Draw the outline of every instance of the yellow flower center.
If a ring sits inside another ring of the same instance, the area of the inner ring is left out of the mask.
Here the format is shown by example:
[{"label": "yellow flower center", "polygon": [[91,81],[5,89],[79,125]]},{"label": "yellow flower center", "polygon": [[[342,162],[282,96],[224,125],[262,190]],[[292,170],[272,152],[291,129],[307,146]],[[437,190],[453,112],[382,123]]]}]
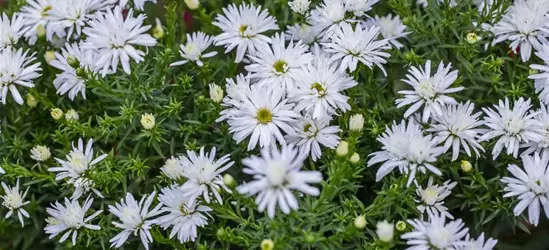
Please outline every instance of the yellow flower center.
[{"label": "yellow flower center", "polygon": [[272,114],[269,109],[264,108],[262,108],[258,110],[257,114],[257,118],[260,122],[260,123],[264,124],[268,123],[272,121]]}]

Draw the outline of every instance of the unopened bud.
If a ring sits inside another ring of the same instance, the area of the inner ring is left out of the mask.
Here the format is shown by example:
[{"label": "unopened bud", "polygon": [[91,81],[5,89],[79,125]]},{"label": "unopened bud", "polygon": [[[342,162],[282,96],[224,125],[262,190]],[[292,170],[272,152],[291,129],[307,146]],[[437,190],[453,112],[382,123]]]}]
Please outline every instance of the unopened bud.
[{"label": "unopened bud", "polygon": [[223,181],[226,186],[231,187],[235,185],[236,184],[235,180],[232,175],[228,174],[225,174],[223,177]]},{"label": "unopened bud", "polygon": [[362,114],[351,115],[349,122],[349,127],[350,131],[357,132],[359,132],[363,130],[364,124],[364,118]]},{"label": "unopened bud", "polygon": [[159,18],[156,18],[156,24],[152,31],[153,37],[157,38],[155,39],[160,39],[164,37],[165,33]]},{"label": "unopened bud", "polygon": [[364,215],[360,215],[355,218],[354,223],[355,228],[360,229],[362,229],[366,227],[367,223],[366,219]]},{"label": "unopened bud", "polygon": [[143,114],[140,121],[144,129],[149,130],[151,130],[155,125],[155,119],[154,115],[147,113],[145,114]]},{"label": "unopened bud", "polygon": [[464,160],[462,161],[461,162],[461,167],[462,171],[466,172],[470,172],[472,169],[472,164],[468,161]]},{"label": "unopened bud", "polygon": [[336,155],[340,156],[344,156],[348,155],[349,151],[349,143],[345,141],[340,141],[340,142],[336,149]]},{"label": "unopened bud", "polygon": [[355,154],[354,152],[350,158],[350,162],[354,164],[356,164],[360,161],[360,157],[358,153],[355,152]]},{"label": "unopened bud", "polygon": [[36,99],[31,94],[27,94],[26,99],[26,104],[31,108],[35,108],[37,105],[38,104]]},{"label": "unopened bud", "polygon": [[50,114],[54,120],[58,120],[62,118],[64,113],[63,112],[62,110],[58,108],[53,108],[55,109],[51,109]]},{"label": "unopened bud", "polygon": [[184,0],[184,1],[189,9],[192,10],[193,10],[197,9],[200,5],[200,4],[199,0]]},{"label": "unopened bud", "polygon": [[402,221],[398,221],[396,224],[396,229],[401,232],[405,231],[407,227],[407,226],[406,222]]},{"label": "unopened bud", "polygon": [[47,63],[49,63],[54,60],[56,59],[55,52],[51,50],[45,52],[44,57]]},{"label": "unopened bud", "polygon": [[376,233],[378,236],[379,240],[381,240],[383,242],[390,242],[393,240],[394,234],[394,225],[391,223],[386,222],[388,221],[381,221],[383,222],[378,222],[376,226]]},{"label": "unopened bud", "polygon": [[46,34],[46,30],[44,25],[40,24],[36,27],[36,33],[38,37],[44,37]]},{"label": "unopened bud", "polygon": [[475,33],[468,33],[466,37],[467,42],[470,44],[474,44],[478,42],[479,38],[477,34]]},{"label": "unopened bud", "polygon": [[266,239],[261,242],[261,250],[273,250],[274,248],[274,242],[270,239]]}]

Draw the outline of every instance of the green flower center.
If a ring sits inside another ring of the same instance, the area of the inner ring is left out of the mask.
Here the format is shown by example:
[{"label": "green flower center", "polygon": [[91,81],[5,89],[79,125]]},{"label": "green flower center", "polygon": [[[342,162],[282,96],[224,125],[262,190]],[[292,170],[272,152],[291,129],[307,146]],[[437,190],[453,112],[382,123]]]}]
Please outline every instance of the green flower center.
[{"label": "green flower center", "polygon": [[311,90],[315,89],[316,91],[317,89],[318,94],[321,95],[325,95],[325,90],[324,88],[320,83],[316,82],[311,85]]},{"label": "green flower center", "polygon": [[46,17],[50,15],[49,14],[48,12],[53,9],[53,7],[49,5],[45,7],[44,7],[41,12],[42,17]]},{"label": "green flower center", "polygon": [[277,73],[278,73],[282,74],[287,72],[287,63],[285,61],[279,60],[274,63],[273,67]]},{"label": "green flower center", "polygon": [[249,25],[242,24],[239,29],[240,33],[242,34],[247,30],[248,26]]},{"label": "green flower center", "polygon": [[260,122],[260,123],[264,124],[268,123],[272,121],[272,114],[269,109],[262,108],[258,110],[257,114],[257,118]]},{"label": "green flower center", "polygon": [[304,127],[304,131],[307,132],[313,132],[311,131],[312,125],[310,124],[306,124]]}]

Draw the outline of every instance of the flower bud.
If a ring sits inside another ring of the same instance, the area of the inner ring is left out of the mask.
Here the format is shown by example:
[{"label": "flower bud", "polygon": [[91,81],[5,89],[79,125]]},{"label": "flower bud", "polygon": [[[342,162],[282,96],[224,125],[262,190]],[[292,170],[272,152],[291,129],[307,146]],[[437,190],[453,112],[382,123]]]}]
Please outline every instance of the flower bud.
[{"label": "flower bud", "polygon": [[49,63],[54,60],[56,59],[55,52],[51,50],[49,50],[45,52],[44,57],[47,63]]},{"label": "flower bud", "polygon": [[235,180],[232,175],[228,174],[225,174],[223,177],[223,181],[226,186],[231,187],[235,185],[236,184]]},{"label": "flower bud", "polygon": [[314,243],[316,240],[316,238],[314,234],[310,233],[308,233],[305,237],[305,241],[310,244],[310,243]]},{"label": "flower bud", "polygon": [[67,62],[72,68],[76,69],[80,67],[80,63],[76,57],[72,56],[68,56],[67,58]]},{"label": "flower bud", "polygon": [[184,0],[184,1],[189,9],[191,10],[195,10],[195,9],[199,8],[200,4],[199,0]]},{"label": "flower bud", "polygon": [[68,121],[75,121],[79,119],[79,114],[73,109],[68,110],[65,114],[65,119]]},{"label": "flower bud", "polygon": [[355,154],[354,152],[350,158],[350,162],[354,164],[356,164],[360,161],[360,157],[358,153],[355,152]]},{"label": "flower bud", "polygon": [[274,242],[270,239],[266,239],[261,242],[261,250],[273,250],[274,248]]},{"label": "flower bud", "polygon": [[216,235],[217,237],[221,237],[225,235],[225,229],[221,227],[222,228],[220,228],[216,231]]},{"label": "flower bud", "polygon": [[538,70],[531,68],[529,71],[529,75],[532,75],[537,74],[540,72]]},{"label": "flower bud", "polygon": [[396,224],[396,229],[401,232],[405,231],[407,227],[407,226],[406,222],[402,221],[398,221]]},{"label": "flower bud", "polygon": [[36,33],[38,37],[44,37],[46,34],[46,30],[44,25],[43,24],[39,24],[36,28]]},{"label": "flower bud", "polygon": [[33,147],[30,152],[31,152],[31,159],[41,162],[48,160],[51,156],[51,151],[47,147],[40,145],[36,145],[38,146]]},{"label": "flower bud", "polygon": [[212,82],[209,86],[210,97],[213,101],[218,103],[221,102],[224,96],[224,94],[223,89],[219,86],[213,83]]},{"label": "flower bud", "polygon": [[377,223],[376,228],[376,234],[377,234],[380,241],[385,242],[390,242],[393,240],[394,232],[394,226],[392,223],[388,223],[385,219],[385,221],[379,222]]},{"label": "flower bud", "polygon": [[344,156],[348,155],[349,151],[349,143],[345,141],[340,141],[340,142],[336,149],[336,155],[339,156]]},{"label": "flower bud", "polygon": [[359,132],[363,130],[364,124],[364,118],[362,114],[351,115],[349,122],[349,127],[350,131],[357,132]]},{"label": "flower bud", "polygon": [[55,109],[51,109],[50,114],[54,120],[58,120],[62,118],[64,113],[63,112],[62,110],[58,108],[53,108]]},{"label": "flower bud", "polygon": [[155,118],[152,114],[148,113],[146,113],[141,116],[141,120],[140,121],[144,129],[149,130],[150,130],[154,127],[156,123],[155,122]]},{"label": "flower bud", "polygon": [[288,2],[288,4],[292,11],[299,14],[303,14],[307,11],[309,10],[310,2],[309,0],[292,0],[294,1]]},{"label": "flower bud", "polygon": [[360,229],[362,229],[366,227],[367,223],[366,219],[364,215],[359,215],[361,216],[357,216],[354,220],[354,224],[355,228]]},{"label": "flower bud", "polygon": [[160,39],[164,37],[165,33],[159,18],[155,18],[156,24],[152,31],[152,35],[157,39]]},{"label": "flower bud", "polygon": [[472,169],[472,164],[468,161],[464,160],[462,161],[461,162],[461,167],[462,171],[466,172],[470,172]]},{"label": "flower bud", "polygon": [[477,43],[480,39],[476,33],[468,33],[466,37],[466,39],[469,44],[473,44]]},{"label": "flower bud", "polygon": [[35,108],[37,105],[38,104],[36,99],[31,94],[27,94],[26,99],[26,104],[31,108]]}]

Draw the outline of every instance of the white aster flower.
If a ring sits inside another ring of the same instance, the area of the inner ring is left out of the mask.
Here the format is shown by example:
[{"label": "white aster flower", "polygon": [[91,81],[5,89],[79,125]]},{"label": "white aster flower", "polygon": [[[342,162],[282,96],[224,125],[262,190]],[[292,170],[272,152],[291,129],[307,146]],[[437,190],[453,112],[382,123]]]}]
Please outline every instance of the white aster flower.
[{"label": "white aster flower", "polygon": [[414,200],[421,205],[417,205],[417,208],[422,214],[426,213],[428,214],[439,213],[451,219],[454,217],[448,212],[448,208],[444,204],[444,199],[450,195],[452,189],[458,184],[455,182],[446,181],[441,185],[433,184],[433,179],[434,178],[430,177],[426,188],[422,188],[419,184],[415,192],[420,200]]},{"label": "white aster flower", "polygon": [[277,204],[284,214],[289,214],[292,209],[297,210],[298,206],[298,202],[291,190],[296,190],[302,193],[315,196],[319,195],[320,191],[309,184],[322,182],[322,173],[315,171],[301,171],[301,169],[305,155],[300,154],[298,150],[292,146],[283,145],[281,151],[275,147],[262,149],[261,153],[261,157],[254,156],[244,159],[242,162],[245,167],[243,172],[254,177],[254,180],[237,187],[238,192],[251,196],[257,194],[256,203],[260,212],[263,212],[266,208],[269,217],[273,219],[275,211]]},{"label": "white aster flower", "polygon": [[223,99],[223,103],[221,104],[225,109],[220,112],[220,117],[215,122],[220,122],[228,119],[233,116],[243,100],[249,96],[250,89],[251,83],[249,78],[241,74],[236,76],[236,81],[231,78],[226,78],[226,89],[227,95]]},{"label": "white aster flower", "polygon": [[68,183],[73,185],[75,189],[72,199],[78,199],[83,194],[91,190],[100,197],[103,197],[100,192],[92,187],[94,186],[93,181],[86,176],[92,169],[94,165],[100,162],[108,156],[107,154],[101,155],[94,159],[93,142],[92,138],[88,141],[85,148],[83,142],[82,137],[78,141],[77,148],[73,143],[71,152],[66,157],[66,161],[55,157],[55,159],[61,166],[47,169],[51,172],[57,172],[55,180],[60,180],[68,178]]},{"label": "white aster flower", "polygon": [[504,190],[506,193],[503,197],[510,197],[517,196],[519,201],[513,210],[515,216],[520,216],[525,209],[528,208],[528,218],[529,222],[537,227],[541,211],[542,206],[546,216],[549,219],[549,153],[536,153],[531,156],[526,155],[522,156],[523,170],[514,164],[509,164],[507,169],[514,177],[504,177],[500,180],[505,184]]},{"label": "white aster flower", "polygon": [[474,104],[470,102],[466,102],[465,104],[461,103],[454,105],[446,105],[441,108],[441,113],[433,116],[435,122],[431,123],[430,128],[426,131],[436,133],[435,140],[440,142],[444,142],[444,147],[446,151],[452,148],[452,161],[455,161],[458,157],[460,152],[460,148],[463,148],[467,155],[471,158],[471,147],[477,158],[480,154],[480,151],[484,152],[484,148],[479,144],[478,139],[485,130],[478,127],[485,123],[479,119],[481,112],[474,113]]},{"label": "white aster flower", "polygon": [[[142,11],[144,10],[144,6],[146,2],[157,3],[157,0],[132,0],[133,4],[133,7],[138,10]],[[127,5],[130,0],[120,0],[119,5],[123,7],[127,6]]]},{"label": "white aster flower", "polygon": [[0,196],[3,200],[2,205],[9,210],[5,217],[6,218],[10,217],[15,213],[17,213],[17,216],[23,228],[24,226],[24,221],[23,217],[30,218],[29,213],[22,207],[30,203],[29,201],[24,201],[28,191],[29,187],[22,194],[19,190],[19,179],[17,179],[16,186],[12,187],[7,186],[3,181],[1,184],[4,190],[5,194],[6,195]]},{"label": "white aster flower", "polygon": [[483,232],[476,240],[474,239],[470,239],[470,235],[467,235],[463,244],[463,245],[456,249],[461,250],[490,250],[494,249],[498,241],[494,239],[490,238],[489,238],[485,240],[485,236]]},{"label": "white aster flower", "polygon": [[530,68],[534,69],[538,72],[527,77],[530,79],[534,79],[535,80],[534,84],[535,90],[539,97],[540,101],[547,105],[549,104],[549,44],[545,44],[534,54],[544,61],[544,65],[536,64],[530,64]]},{"label": "white aster flower", "polygon": [[36,145],[38,146],[33,147],[30,152],[31,152],[31,159],[41,162],[43,162],[47,160],[51,157],[51,152],[49,148],[45,146],[40,145]]},{"label": "white aster flower", "polygon": [[202,32],[195,32],[197,33],[187,34],[187,41],[185,45],[181,44],[180,47],[180,54],[185,60],[178,61],[169,65],[172,66],[177,66],[182,65],[190,61],[194,62],[200,67],[204,66],[201,60],[204,58],[209,58],[217,55],[217,52],[215,51],[203,54],[203,52],[209,48],[213,42],[213,38],[209,36]]},{"label": "white aster flower", "polygon": [[126,18],[123,17],[122,10],[118,6],[113,10],[109,9],[104,13],[96,15],[96,18],[88,22],[89,27],[84,28],[83,33],[87,35],[87,39],[82,45],[82,49],[88,49],[97,50],[96,66],[102,69],[102,75],[104,76],[111,70],[116,73],[120,62],[125,73],[131,74],[130,63],[130,58],[138,63],[144,61],[144,52],[135,48],[134,46],[152,47],[158,42],[150,35],[146,33],[150,28],[150,25],[143,26],[143,22],[147,16],[141,14],[136,17],[133,16],[133,9],[130,9]]},{"label": "white aster flower", "polygon": [[427,250],[453,250],[458,248],[462,243],[462,239],[467,235],[468,231],[461,219],[454,220],[446,223],[446,218],[444,215],[436,214],[431,214],[428,221],[422,221],[417,219],[413,220],[407,220],[408,223],[414,227],[414,230],[401,236],[402,240],[407,240],[408,249]]},{"label": "white aster flower", "polygon": [[491,30],[495,36],[492,45],[499,43],[506,40],[510,41],[510,47],[517,55],[519,47],[522,61],[524,62],[528,61],[531,55],[532,49],[539,50],[542,44],[548,43],[547,37],[549,36],[549,31],[546,26],[549,21],[549,17],[546,15],[549,10],[549,2],[545,1],[540,1],[516,0],[508,9],[499,22],[495,24]]},{"label": "white aster flower", "polygon": [[538,142],[543,140],[543,125],[534,117],[539,113],[528,110],[531,108],[530,99],[525,100],[521,97],[511,105],[508,98],[499,101],[498,105],[494,105],[495,110],[488,108],[482,108],[486,115],[484,118],[485,125],[489,127],[490,131],[479,138],[479,141],[485,141],[499,137],[492,151],[494,161],[499,155],[504,147],[507,149],[507,154],[512,155],[516,159],[518,155],[519,147],[522,143],[526,144],[530,142]]},{"label": "white aster flower", "polygon": [[82,30],[93,16],[94,17],[97,11],[106,7],[109,1],[103,0],[50,0],[52,8],[48,13],[48,20],[49,18],[48,28],[59,37],[66,37],[67,40],[73,37],[73,33],[78,38],[81,34]]},{"label": "white aster flower", "polygon": [[371,7],[380,1],[381,0],[343,0],[345,3],[348,10],[349,11],[353,12],[354,16],[361,17],[366,15],[366,12],[370,11],[373,8]]},{"label": "white aster flower", "polygon": [[0,49],[2,49],[16,45],[19,40],[24,34],[28,29],[25,25],[25,21],[24,16],[17,12],[12,15],[11,21],[5,12],[0,18]]},{"label": "white aster flower", "polygon": [[111,242],[111,247],[118,248],[122,246],[131,234],[138,235],[138,234],[145,249],[149,249],[148,243],[153,242],[153,240],[150,230],[152,226],[158,223],[158,219],[152,219],[161,213],[162,204],[156,205],[153,209],[149,210],[155,197],[156,192],[154,192],[149,195],[144,195],[138,204],[131,193],[126,193],[126,196],[113,206],[109,204],[109,212],[118,218],[121,222],[112,222],[114,226],[124,230],[108,241]]},{"label": "white aster flower", "polygon": [[412,104],[405,113],[404,116],[406,118],[413,114],[423,106],[422,122],[426,123],[428,121],[432,114],[441,114],[443,106],[450,104],[454,105],[458,103],[454,99],[446,94],[458,92],[464,89],[463,87],[448,88],[456,81],[459,72],[456,70],[450,72],[451,68],[451,62],[445,67],[443,62],[440,62],[437,71],[434,75],[431,75],[431,61],[429,60],[425,63],[425,68],[421,68],[411,67],[406,75],[407,79],[403,79],[402,81],[413,87],[413,90],[404,90],[397,92],[402,95],[403,93],[404,97],[396,100],[397,108],[400,108]]},{"label": "white aster flower", "polygon": [[2,104],[6,104],[8,92],[11,93],[12,98],[19,104],[22,105],[24,101],[16,86],[21,86],[29,88],[34,88],[33,80],[40,76],[41,67],[39,62],[35,62],[36,59],[34,54],[29,55],[27,51],[23,52],[22,48],[16,51],[11,49],[0,49],[0,84],[1,100]]},{"label": "white aster flower", "polygon": [[527,149],[523,151],[522,155],[527,155],[534,152],[545,152],[549,153],[549,107],[542,105],[540,109],[534,117],[534,119],[538,121],[543,131],[541,134],[542,138],[538,141],[534,141],[526,143],[520,145],[520,147],[526,147]]},{"label": "white aster flower", "polygon": [[65,232],[60,239],[59,242],[64,242],[72,234],[71,241],[72,239],[72,245],[75,246],[78,232],[81,228],[86,228],[92,230],[101,230],[100,226],[89,224],[89,222],[100,214],[103,210],[100,210],[89,216],[85,217],[86,214],[93,202],[93,198],[88,197],[81,207],[77,199],[70,200],[66,198],[64,200],[64,205],[57,201],[51,207],[46,210],[51,217],[48,224],[44,229],[47,234],[50,234],[49,239],[51,239],[64,232]]},{"label": "white aster flower", "polygon": [[217,46],[225,46],[226,49],[225,54],[231,51],[236,47],[237,50],[235,62],[240,62],[244,57],[246,52],[253,55],[259,45],[271,41],[268,37],[261,33],[271,30],[278,30],[275,17],[269,16],[268,10],[262,10],[261,6],[257,7],[252,4],[246,4],[244,3],[237,7],[233,4],[223,9],[224,15],[218,15],[215,22],[212,23],[224,32],[214,38]]},{"label": "white aster flower", "polygon": [[167,213],[159,217],[158,218],[158,225],[164,229],[164,230],[172,227],[169,237],[172,238],[176,235],[178,240],[182,243],[189,241],[195,242],[197,235],[197,231],[198,227],[203,227],[208,225],[208,212],[213,210],[211,208],[191,202],[183,191],[177,186],[162,188],[158,200],[163,206],[159,213]]},{"label": "white aster flower", "polygon": [[301,23],[303,24],[295,24],[291,26],[287,26],[286,37],[287,40],[300,41],[305,44],[311,44],[316,41],[318,37],[318,32],[317,34],[313,27],[305,23]]},{"label": "white aster flower", "polygon": [[254,55],[250,55],[251,63],[244,68],[250,73],[247,77],[258,80],[256,84],[270,86],[276,88],[282,87],[289,91],[295,90],[297,72],[298,73],[301,67],[309,64],[313,58],[308,51],[308,47],[300,41],[294,42],[292,40],[288,46],[285,45],[285,38],[283,34],[277,33],[271,40],[271,44],[264,44],[257,47],[258,49]]},{"label": "white aster flower", "polygon": [[243,93],[241,103],[237,106],[235,106],[232,115],[228,118],[229,130],[233,135],[233,139],[238,143],[242,142],[245,138],[250,137],[247,149],[252,150],[258,145],[262,148],[270,146],[274,146],[277,140],[281,145],[286,144],[281,130],[289,134],[294,130],[292,126],[298,114],[293,109],[294,104],[289,104],[287,99],[284,98],[285,90],[274,87],[268,87],[252,86],[250,91]]},{"label": "white aster flower", "polygon": [[183,166],[180,164],[179,159],[175,158],[176,157],[172,157],[167,160],[166,161],[164,165],[160,170],[169,178],[173,180],[178,180],[182,178],[183,176]]},{"label": "white aster flower", "polygon": [[386,16],[380,18],[377,14],[374,18],[369,19],[365,23],[366,27],[378,26],[380,28],[380,32],[383,38],[387,40],[393,46],[398,49],[399,49],[405,46],[397,40],[400,38],[407,38],[407,35],[412,32],[406,32],[407,26],[403,24],[399,16],[397,15],[393,17],[391,13]]},{"label": "white aster flower", "polygon": [[202,196],[207,203],[210,203],[210,195],[213,194],[220,205],[224,202],[219,192],[223,188],[227,193],[232,193],[230,189],[224,184],[221,174],[226,170],[232,166],[234,162],[230,161],[230,155],[226,155],[217,160],[215,159],[216,149],[214,146],[209,153],[205,153],[204,147],[201,147],[199,155],[192,151],[187,151],[187,156],[183,156],[179,157],[179,162],[182,166],[183,170],[183,176],[188,180],[180,187],[189,199],[189,203],[194,203],[199,196]]},{"label": "white aster flower", "polygon": [[349,98],[342,92],[357,85],[357,82],[344,71],[338,70],[338,65],[332,64],[326,59],[321,56],[317,56],[313,64],[302,68],[296,72],[295,76],[297,89],[288,93],[289,97],[296,105],[296,111],[305,111],[312,114],[312,118],[317,119],[325,119],[337,114],[339,110],[342,114],[352,108],[347,102]]},{"label": "white aster flower", "polygon": [[96,51],[86,49],[82,49],[80,45],[76,43],[71,44],[67,43],[64,49],[63,47],[60,53],[55,51],[55,60],[50,61],[50,65],[62,71],[60,74],[57,74],[53,82],[54,85],[57,90],[57,94],[63,95],[67,94],[70,100],[73,100],[79,94],[86,100],[86,76],[87,72],[96,72],[95,62],[96,58]]},{"label": "white aster flower", "polygon": [[288,4],[292,11],[299,14],[303,14],[309,10],[310,2],[311,4],[310,0],[295,0],[288,2]]},{"label": "white aster flower", "polygon": [[340,61],[340,66],[339,68],[342,72],[348,69],[353,73],[356,69],[359,61],[371,69],[375,65],[380,68],[385,75],[387,74],[382,64],[386,63],[385,57],[387,59],[391,55],[383,50],[391,49],[387,39],[378,40],[380,29],[378,26],[373,26],[369,28],[363,27],[360,23],[356,25],[354,29],[349,23],[343,23],[339,28],[335,30],[330,42],[321,44],[325,46],[326,52],[333,53],[331,57],[331,61]]},{"label": "white aster flower", "polygon": [[340,29],[340,25],[347,24],[357,22],[353,18],[349,18],[346,16],[348,9],[346,5],[345,1],[339,0],[325,0],[313,10],[309,19],[308,18],[308,23],[310,23],[317,34],[327,40],[333,35],[336,30]]},{"label": "white aster flower", "polygon": [[436,161],[438,156],[444,152],[444,148],[437,146],[438,142],[433,139],[432,135],[424,135],[418,124],[410,121],[406,125],[406,121],[401,121],[400,125],[395,123],[382,134],[377,140],[383,144],[382,151],[378,151],[371,154],[372,158],[368,161],[368,167],[378,163],[383,162],[376,174],[376,181],[379,181],[397,167],[402,172],[408,175],[407,187],[412,183],[418,170],[424,174],[427,170],[439,176],[442,175],[439,169],[432,165]]},{"label": "white aster flower", "polygon": [[47,28],[50,18],[50,13],[53,8],[53,6],[50,0],[27,0],[27,4],[21,7],[21,14],[24,18],[25,26],[29,27],[28,28],[24,35],[29,41],[29,44],[34,45],[36,42],[40,33],[39,30],[43,30],[46,31],[46,38],[51,41],[53,34],[53,29],[49,29]]},{"label": "white aster flower", "polygon": [[320,119],[312,119],[308,117],[302,117],[296,126],[294,126],[295,132],[286,136],[287,144],[295,144],[299,149],[301,154],[306,155],[311,155],[313,162],[320,158],[322,154],[321,145],[322,145],[331,149],[335,149],[339,143],[340,137],[336,134],[341,131],[338,126],[329,126],[330,121],[328,118]]}]

